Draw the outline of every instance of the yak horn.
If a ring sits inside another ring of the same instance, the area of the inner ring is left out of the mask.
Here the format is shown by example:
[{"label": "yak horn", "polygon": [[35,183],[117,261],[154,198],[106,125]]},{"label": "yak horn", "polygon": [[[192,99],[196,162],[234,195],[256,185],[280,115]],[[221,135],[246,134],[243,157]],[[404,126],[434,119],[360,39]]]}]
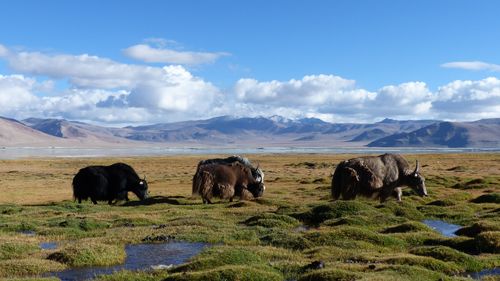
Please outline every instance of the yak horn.
[{"label": "yak horn", "polygon": [[420,169],[419,165],[419,161],[417,160],[416,160],[416,167],[414,172],[415,174],[419,173],[419,167]]}]

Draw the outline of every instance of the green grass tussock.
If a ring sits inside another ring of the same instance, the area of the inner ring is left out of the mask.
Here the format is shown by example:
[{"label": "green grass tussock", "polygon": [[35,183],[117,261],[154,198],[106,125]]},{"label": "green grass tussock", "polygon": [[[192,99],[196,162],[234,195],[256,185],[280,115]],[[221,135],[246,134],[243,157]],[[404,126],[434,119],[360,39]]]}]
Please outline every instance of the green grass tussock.
[{"label": "green grass tussock", "polygon": [[325,269],[323,270],[318,270],[307,273],[301,276],[297,281],[352,281],[360,279],[360,274],[358,274],[351,272],[339,269]]},{"label": "green grass tussock", "polygon": [[433,231],[431,228],[424,224],[423,223],[411,221],[412,222],[409,222],[390,227],[387,228],[382,231],[382,233],[405,233],[410,232],[429,231]]},{"label": "green grass tussock", "polygon": [[469,226],[463,227],[456,231],[456,234],[459,235],[471,237],[474,237],[483,232],[488,231],[500,231],[500,221],[496,222],[482,221],[481,222],[477,222]]},{"label": "green grass tussock", "polygon": [[484,269],[487,265],[483,263],[475,257],[451,248],[443,246],[428,246],[424,247],[418,247],[411,250],[410,253],[421,256],[427,256],[431,257],[447,262],[452,262],[458,265],[465,271],[475,272]]},{"label": "green grass tussock", "polygon": [[481,203],[493,203],[500,204],[500,193],[491,193],[487,194],[484,194],[472,200],[471,201],[471,202],[480,204]]},{"label": "green grass tussock", "polygon": [[249,226],[261,226],[267,228],[290,228],[298,226],[301,222],[296,219],[286,215],[275,214],[271,213],[266,213],[251,217],[245,221],[243,223]]},{"label": "green grass tussock", "polygon": [[260,256],[242,247],[220,246],[205,249],[201,254],[188,263],[175,268],[171,271],[173,274],[164,280],[283,280],[282,274],[273,268]]},{"label": "green grass tussock", "polygon": [[115,245],[110,245],[92,242],[93,243],[86,243],[75,245],[71,245],[49,255],[47,259],[59,262],[67,265],[76,267],[89,266],[107,266],[121,263],[125,260],[126,254],[123,246]]},{"label": "green grass tussock", "polygon": [[34,276],[39,275],[45,272],[64,270],[65,266],[57,262],[46,260],[34,258],[27,258],[25,259],[13,259],[0,261],[0,277],[7,277],[11,278],[13,277]]},{"label": "green grass tussock", "polygon": [[20,241],[0,241],[0,260],[18,259],[21,258],[26,257],[34,253],[40,249],[37,245]]}]

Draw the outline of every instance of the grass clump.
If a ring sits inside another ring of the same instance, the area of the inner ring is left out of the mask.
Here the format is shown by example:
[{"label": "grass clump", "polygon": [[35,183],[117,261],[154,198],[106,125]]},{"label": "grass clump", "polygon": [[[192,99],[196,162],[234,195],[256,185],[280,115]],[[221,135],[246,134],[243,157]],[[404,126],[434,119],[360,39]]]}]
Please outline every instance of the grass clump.
[{"label": "grass clump", "polygon": [[265,259],[243,247],[220,246],[205,249],[201,254],[196,257],[189,263],[180,266],[170,271],[174,274],[168,276],[165,280],[233,280],[283,280],[283,276],[268,264]]},{"label": "grass clump", "polygon": [[407,219],[414,220],[422,220],[424,217],[422,213],[415,207],[415,205],[410,202],[408,202],[404,201],[399,203],[397,202],[392,201],[382,204],[384,205],[379,206],[379,209],[384,212],[391,214],[397,217],[403,217]]},{"label": "grass clump", "polygon": [[477,235],[474,240],[480,252],[485,253],[493,253],[497,254],[500,253],[500,231],[486,231],[488,232],[483,232]]},{"label": "grass clump", "polygon": [[271,245],[277,247],[295,250],[303,250],[312,246],[311,242],[302,235],[298,233],[282,230],[275,230],[265,235],[260,238],[261,242],[265,245]]},{"label": "grass clump", "polygon": [[324,269],[322,270],[318,270],[307,273],[302,275],[298,280],[299,281],[353,281],[359,279],[360,275],[355,273],[339,269]]},{"label": "grass clump", "polygon": [[283,281],[283,276],[278,272],[268,268],[240,265],[232,265],[230,266],[223,266],[196,272],[186,272],[173,274],[164,279],[164,281],[217,281],[221,280],[230,281]]},{"label": "grass clump", "polygon": [[448,247],[442,246],[426,246],[424,247],[418,247],[411,250],[410,253],[420,256],[427,256],[432,257],[439,260],[447,262],[452,262],[459,265],[463,271],[469,271],[476,272],[481,270],[487,266],[473,256],[464,253]]},{"label": "grass clump", "polygon": [[25,259],[13,259],[0,261],[0,277],[8,277],[12,278],[14,277],[33,276],[41,274],[45,272],[54,271],[58,271],[62,270],[66,267],[59,263],[53,261],[33,258],[27,258]]},{"label": "grass clump", "polygon": [[243,223],[249,226],[261,226],[267,228],[275,228],[273,227],[282,228],[289,228],[298,226],[301,223],[296,219],[286,215],[282,215],[270,213],[263,213],[265,214],[258,215],[248,219]]},{"label": "grass clump", "polygon": [[326,245],[330,245],[344,247],[343,243],[338,243],[341,241],[345,241],[349,242],[354,241],[365,242],[377,246],[400,249],[406,247],[406,242],[400,239],[387,235],[378,233],[361,227],[347,226],[342,226],[331,230],[311,232],[306,234],[305,237],[316,245],[319,246]]},{"label": "grass clump", "polygon": [[433,230],[426,225],[422,223],[413,221],[411,221],[405,223],[390,227],[387,228],[382,231],[382,233],[403,233],[412,232],[427,231],[431,231]]},{"label": "grass clump", "polygon": [[433,271],[419,266],[401,265],[382,265],[376,267],[368,276],[366,280],[392,281],[415,280],[451,280],[448,276],[440,272]]},{"label": "grass clump", "polygon": [[98,281],[127,281],[131,280],[138,281],[153,281],[162,280],[168,276],[168,274],[166,271],[162,270],[151,272],[138,271],[134,271],[122,270],[109,275],[100,275],[91,280]]},{"label": "grass clump", "polygon": [[462,236],[475,237],[479,234],[486,231],[500,231],[500,224],[496,224],[488,221],[483,221],[472,224],[472,225],[461,228],[454,233]]},{"label": "grass clump", "polygon": [[17,259],[29,256],[31,254],[39,250],[39,247],[30,243],[9,241],[8,242],[0,241],[0,260]]},{"label": "grass clump", "polygon": [[321,205],[314,207],[309,211],[298,215],[299,218],[309,224],[317,225],[327,220],[332,219],[339,218],[351,215],[357,215],[361,213],[374,213],[377,211],[372,207],[364,203],[357,201],[351,200],[353,201],[336,201],[332,203],[328,204]]},{"label": "grass clump", "polygon": [[102,244],[97,242],[88,243],[68,246],[59,251],[53,253],[48,256],[47,259],[59,262],[73,267],[90,266],[107,266],[121,263],[125,260],[126,254],[123,246]]},{"label": "grass clump", "polygon": [[439,260],[432,257],[425,256],[421,256],[406,254],[407,255],[403,255],[387,258],[381,261],[385,262],[383,263],[403,265],[417,266],[425,268],[434,271],[436,271],[451,275],[457,274],[463,271],[459,266],[453,263]]},{"label": "grass clump", "polygon": [[484,194],[472,200],[471,201],[471,202],[476,203],[495,203],[499,204],[500,202],[500,193],[491,193],[487,194]]}]

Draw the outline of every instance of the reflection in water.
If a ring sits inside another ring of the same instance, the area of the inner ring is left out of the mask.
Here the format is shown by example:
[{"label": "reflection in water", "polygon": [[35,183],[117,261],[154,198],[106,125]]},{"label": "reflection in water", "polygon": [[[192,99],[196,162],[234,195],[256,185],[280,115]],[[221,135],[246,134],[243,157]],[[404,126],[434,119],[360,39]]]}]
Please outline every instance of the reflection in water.
[{"label": "reflection in water", "polygon": [[104,274],[111,274],[116,271],[125,270],[143,270],[166,267],[170,265],[176,265],[184,263],[190,258],[198,253],[209,244],[204,243],[172,242],[168,243],[154,244],[141,244],[127,245],[125,249],[127,254],[127,257],[124,264],[106,267],[91,267],[71,268],[63,271],[50,273],[49,275],[57,277],[63,281],[70,281],[85,280],[93,278],[97,275]]},{"label": "reflection in water", "polygon": [[443,235],[449,237],[456,237],[455,232],[462,227],[460,225],[450,224],[440,220],[423,220],[423,223],[427,225],[433,229],[439,232]]}]

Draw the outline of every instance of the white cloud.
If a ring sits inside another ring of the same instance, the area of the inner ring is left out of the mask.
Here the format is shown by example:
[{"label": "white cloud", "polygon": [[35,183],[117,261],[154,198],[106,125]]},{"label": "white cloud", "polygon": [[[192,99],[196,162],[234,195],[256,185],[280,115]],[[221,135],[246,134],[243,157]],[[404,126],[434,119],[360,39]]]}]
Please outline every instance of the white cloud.
[{"label": "white cloud", "polygon": [[162,68],[123,64],[115,62],[109,59],[92,56],[86,54],[73,56],[64,54],[50,55],[37,52],[28,52],[14,53],[10,52],[7,58],[10,67],[16,71],[27,74],[48,76],[57,79],[69,79],[70,83],[78,87],[97,88],[111,89],[116,88],[120,88],[131,89],[142,80],[155,79],[155,77],[161,76]]},{"label": "white cloud", "polygon": [[284,82],[276,81],[262,82],[252,79],[241,79],[235,84],[234,91],[238,101],[259,104],[271,104],[285,106],[296,106],[300,107],[307,106],[323,106],[336,103],[343,104],[355,103],[363,99],[369,98],[368,92],[363,93],[359,92],[353,93],[355,81],[332,75],[313,75],[306,76],[299,80],[294,79]]},{"label": "white cloud", "polygon": [[26,108],[31,108],[37,105],[39,99],[31,92],[36,86],[36,81],[33,79],[25,77],[21,75],[16,75],[4,76],[0,75],[0,115],[5,116],[22,116],[22,113],[26,111]]},{"label": "white cloud", "polygon": [[163,68],[163,75],[156,80],[147,81],[140,83],[137,87],[133,89],[128,99],[131,106],[150,108],[157,108],[171,112],[180,111],[205,112],[210,109],[212,104],[219,92],[217,88],[211,84],[193,76],[181,66],[168,66]]},{"label": "white cloud", "polygon": [[228,53],[222,52],[211,53],[209,52],[199,52],[179,51],[162,47],[156,48],[146,44],[140,44],[129,47],[123,50],[124,54],[129,57],[138,60],[150,63],[157,63],[180,64],[192,65],[209,63],[213,63],[220,57],[229,55]]},{"label": "white cloud", "polygon": [[413,116],[422,116],[429,115],[434,97],[427,87],[425,83],[421,82],[407,82],[396,86],[390,85],[391,86],[386,86],[378,90],[376,97],[372,104],[366,104],[372,114],[372,115],[383,116],[385,115],[395,117],[400,116],[404,116],[407,118]]},{"label": "white cloud", "polygon": [[494,77],[490,77],[482,80],[474,81],[467,81],[457,80],[438,88],[436,101],[433,104],[434,111],[442,118],[461,120],[470,120],[482,118],[496,118],[500,117],[500,80]]},{"label": "white cloud", "polygon": [[[74,109],[84,112],[88,118],[102,119],[104,113],[110,121],[120,119],[117,115],[123,110],[122,123],[128,118],[132,121],[166,122],[173,119],[195,117],[202,117],[205,112],[211,108],[211,104],[220,92],[216,87],[200,78],[194,76],[182,66],[153,67],[119,63],[109,59],[88,55],[46,54],[38,52],[12,52],[7,50],[6,59],[13,70],[22,73],[37,76],[47,76],[54,79],[68,80],[74,90],[52,95],[44,99],[44,113],[61,116],[75,116]],[[30,87],[30,91],[44,92],[54,88],[53,82],[49,80]],[[144,108],[149,114],[139,113],[143,118],[131,118],[130,112],[132,108]],[[109,113],[112,107],[115,115]],[[148,118],[161,118],[158,120],[152,120]],[[125,108],[130,109],[125,113]],[[111,93],[120,93],[116,95]]]},{"label": "white cloud", "polygon": [[500,71],[500,65],[488,63],[480,61],[460,61],[458,62],[450,62],[442,64],[441,67],[448,68],[454,68],[468,70],[472,70],[476,71],[483,70],[492,71],[497,72],[495,71]]},{"label": "white cloud", "polygon": [[[110,59],[87,55],[50,54],[38,52],[19,52],[0,45],[0,59],[5,60],[12,70],[23,75],[0,75],[0,115],[16,118],[37,117],[56,117],[100,123],[130,124],[167,122],[207,118],[223,115],[250,116],[263,116],[280,115],[290,118],[316,117],[333,122],[371,122],[387,117],[399,119],[411,119],[434,118],[460,120],[470,120],[489,117],[500,117],[500,79],[493,77],[475,81],[454,81],[431,91],[424,82],[409,82],[396,85],[388,85],[374,91],[357,87],[356,81],[333,75],[310,75],[286,81],[261,81],[247,78],[238,80],[230,90],[223,91],[179,65],[159,67],[120,63]],[[60,80],[67,81],[70,85],[61,88]]]},{"label": "white cloud", "polygon": [[0,45],[0,57],[4,57],[7,56],[8,53],[8,49],[4,46],[1,44]]}]

